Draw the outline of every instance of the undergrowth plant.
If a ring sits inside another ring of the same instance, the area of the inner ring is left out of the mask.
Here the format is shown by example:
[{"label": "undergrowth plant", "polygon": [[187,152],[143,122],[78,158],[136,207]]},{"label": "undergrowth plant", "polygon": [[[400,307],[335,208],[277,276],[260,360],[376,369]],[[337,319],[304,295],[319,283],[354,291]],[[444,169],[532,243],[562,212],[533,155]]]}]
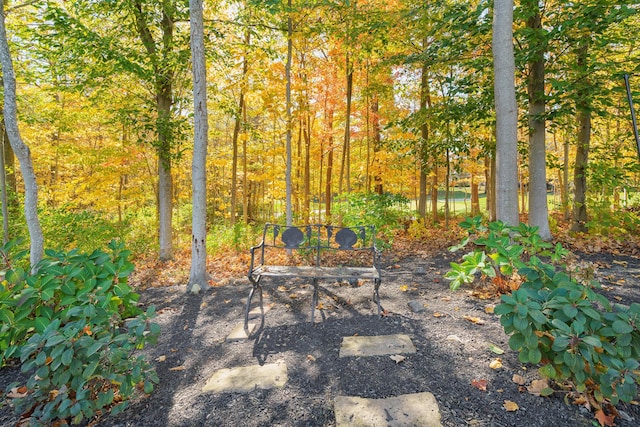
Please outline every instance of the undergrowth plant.
[{"label": "undergrowth plant", "polygon": [[133,265],[128,260],[129,254],[121,244],[111,241],[108,254],[97,250],[88,255],[75,250],[68,252],[46,251],[46,255],[38,265],[35,274],[29,274],[21,266],[23,253],[11,254],[16,242],[10,242],[1,249],[3,282],[0,291],[0,361],[4,364],[10,359],[20,360],[22,372],[27,375],[26,382],[11,384],[7,391],[12,391],[12,403],[18,413],[27,414],[31,425],[49,425],[56,422],[77,424],[109,409],[114,413],[122,411],[137,387],[149,394],[158,380],[156,373],[137,350],[155,341],[160,331],[159,326],[149,320],[155,315],[153,306],[144,312],[136,306],[138,297],[127,284],[127,279],[133,270]]},{"label": "undergrowth plant", "polygon": [[[559,384],[570,384],[579,392],[583,392],[592,407],[601,410],[608,404],[616,405],[620,401],[629,402],[637,397],[638,369],[640,354],[640,304],[611,304],[598,290],[601,286],[593,277],[588,268],[568,268],[563,261],[568,252],[559,244],[554,246],[540,238],[536,228],[524,224],[508,226],[501,222],[483,223],[480,218],[466,219],[461,225],[469,234],[458,246],[450,248],[454,251],[473,243],[473,250],[465,255],[462,263],[451,263],[451,269],[445,276],[450,280],[452,289],[474,281],[479,275],[491,276],[518,274],[522,281],[519,288],[501,297],[501,304],[495,307],[495,314],[499,315],[501,324],[508,335],[510,348],[519,353],[519,360],[523,363],[540,364],[540,375]],[[545,389],[543,395],[551,394],[553,390]]]}]

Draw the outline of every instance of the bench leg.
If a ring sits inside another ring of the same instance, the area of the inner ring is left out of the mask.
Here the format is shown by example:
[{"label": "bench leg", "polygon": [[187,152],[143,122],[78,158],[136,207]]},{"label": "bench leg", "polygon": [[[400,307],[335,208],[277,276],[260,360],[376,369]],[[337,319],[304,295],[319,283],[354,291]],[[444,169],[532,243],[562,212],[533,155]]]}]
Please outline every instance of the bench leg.
[{"label": "bench leg", "polygon": [[248,328],[249,314],[251,307],[251,301],[257,288],[259,292],[259,306],[261,311],[261,315],[262,323],[264,323],[263,295],[262,288],[260,284],[260,277],[253,284],[253,286],[249,294],[246,305],[245,310],[244,329],[248,336]]},{"label": "bench leg", "polygon": [[379,288],[381,283],[381,279],[374,279],[374,294],[373,298],[376,303],[377,303],[378,313],[378,317],[381,317],[381,312],[382,314],[380,299],[379,292]]},{"label": "bench leg", "polygon": [[317,279],[313,279],[312,284],[313,282],[312,308],[311,306],[311,322],[313,325],[314,321],[315,307],[317,306],[318,302],[318,283]]}]

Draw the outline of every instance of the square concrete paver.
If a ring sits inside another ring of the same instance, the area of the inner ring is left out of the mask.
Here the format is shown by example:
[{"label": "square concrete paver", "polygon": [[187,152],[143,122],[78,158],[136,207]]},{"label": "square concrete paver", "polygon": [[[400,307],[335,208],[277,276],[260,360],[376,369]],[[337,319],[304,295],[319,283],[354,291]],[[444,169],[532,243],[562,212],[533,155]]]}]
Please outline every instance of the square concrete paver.
[{"label": "square concrete paver", "polygon": [[336,420],[336,427],[373,427],[377,426],[396,427],[405,426],[428,427],[441,427],[441,417],[435,397],[430,392],[419,393],[402,395],[383,399],[369,399],[357,397],[339,396],[334,399],[334,408]]},{"label": "square concrete paver", "polygon": [[258,389],[269,389],[284,386],[288,378],[287,373],[287,368],[285,362],[272,363],[274,364],[254,365],[245,367],[229,368],[222,369],[216,372],[206,383],[202,389],[203,392],[249,392]]},{"label": "square concrete paver", "polygon": [[244,323],[240,323],[236,325],[226,338],[226,342],[236,341],[240,341],[248,339],[248,336],[254,332],[257,327],[257,323],[253,322],[249,322],[247,326],[248,326],[248,335],[244,328]]},{"label": "square concrete paver", "polygon": [[393,355],[401,353],[416,353],[416,349],[409,336],[402,334],[397,334],[393,335],[373,336],[355,336],[343,337],[340,349],[339,357],[358,356],[366,356]]}]

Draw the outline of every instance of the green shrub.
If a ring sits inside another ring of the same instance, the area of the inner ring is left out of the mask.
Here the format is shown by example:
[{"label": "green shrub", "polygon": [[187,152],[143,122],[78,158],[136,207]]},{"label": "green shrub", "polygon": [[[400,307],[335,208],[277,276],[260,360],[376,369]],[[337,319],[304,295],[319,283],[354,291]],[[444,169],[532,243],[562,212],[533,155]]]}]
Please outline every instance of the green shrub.
[{"label": "green shrub", "polygon": [[377,236],[385,241],[377,242],[381,248],[389,245],[386,243],[392,239],[393,231],[403,227],[410,213],[407,207],[409,200],[404,196],[397,194],[385,193],[381,194],[373,193],[349,193],[341,196],[342,201],[336,203],[334,209],[334,215],[341,218],[342,225],[348,226],[371,225],[375,225],[377,232]]},{"label": "green shrub", "polygon": [[495,308],[501,324],[509,336],[509,348],[519,352],[519,360],[523,363],[541,364],[540,374],[559,383],[571,383],[577,391],[586,393],[597,403],[609,402],[615,405],[620,401],[629,402],[637,396],[637,371],[640,354],[640,303],[627,306],[611,303],[596,291],[600,286],[588,269],[583,266],[568,268],[562,261],[567,252],[558,244],[554,247],[540,238],[536,228],[522,224],[511,228],[498,221],[484,226],[479,218],[467,220],[460,225],[470,233],[460,245],[451,249],[456,251],[472,241],[476,247],[474,251],[465,255],[462,264],[451,263],[451,269],[446,275],[454,289],[465,283],[471,283],[478,273],[490,276],[509,275],[515,271],[523,278],[520,287],[509,295],[502,295],[502,303]]},{"label": "green shrub", "polygon": [[34,425],[46,425],[58,420],[77,424],[112,406],[112,413],[123,410],[136,387],[141,387],[147,393],[151,392],[158,377],[142,355],[135,355],[135,350],[143,348],[146,343],[155,341],[160,331],[158,325],[149,321],[155,315],[153,306],[143,313],[136,305],[138,297],[126,283],[134,267],[128,260],[129,252],[123,249],[123,245],[112,241],[109,245],[110,253],[95,251],[88,255],[73,251],[67,252],[46,251],[46,257],[37,265],[37,274],[28,274],[20,267],[19,256],[10,256],[14,242],[4,247],[1,252],[5,261],[3,286],[0,292],[0,359],[3,363],[10,358],[19,358],[22,372],[29,376],[24,384],[12,384],[8,389],[27,389],[24,396],[12,400],[17,411],[24,413],[29,412]]}]

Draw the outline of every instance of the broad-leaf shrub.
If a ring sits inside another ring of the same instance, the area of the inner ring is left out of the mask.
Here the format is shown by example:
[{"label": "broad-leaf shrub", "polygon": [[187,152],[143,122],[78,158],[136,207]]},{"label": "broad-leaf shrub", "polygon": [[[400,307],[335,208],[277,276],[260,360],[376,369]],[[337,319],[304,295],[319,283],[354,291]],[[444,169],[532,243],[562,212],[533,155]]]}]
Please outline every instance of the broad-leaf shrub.
[{"label": "broad-leaf shrub", "polygon": [[6,256],[8,248],[3,249],[4,259],[11,262],[4,266],[4,280],[0,296],[0,349],[3,363],[10,358],[19,358],[22,372],[29,376],[25,384],[12,384],[9,389],[27,390],[25,396],[11,400],[19,413],[29,413],[33,425],[47,425],[56,421],[67,421],[77,424],[112,406],[113,413],[122,411],[137,386],[149,394],[158,380],[155,372],[142,355],[136,355],[135,350],[155,341],[160,331],[159,326],[149,320],[155,315],[153,306],[143,313],[136,305],[138,297],[126,283],[134,267],[128,260],[129,252],[123,249],[123,245],[112,241],[109,245],[110,252],[95,251],[87,255],[76,251],[66,252],[47,251],[35,274],[26,274],[14,257]]},{"label": "broad-leaf shrub", "polygon": [[554,246],[541,240],[536,228],[521,224],[515,228],[496,221],[485,226],[479,218],[468,219],[460,225],[470,233],[462,243],[451,250],[458,250],[473,241],[476,250],[464,256],[464,263],[451,263],[452,269],[446,274],[453,290],[465,283],[471,283],[478,273],[492,276],[517,272],[523,280],[519,288],[510,294],[501,296],[502,303],[494,308],[507,335],[510,348],[519,352],[519,360],[523,363],[541,364],[540,375],[562,383],[570,383],[579,391],[587,394],[594,403],[610,402],[615,405],[620,401],[628,402],[637,397],[637,372],[640,356],[640,304],[624,305],[611,303],[602,295],[595,291],[601,287],[586,268],[568,268],[561,260],[568,252],[559,245]]}]

